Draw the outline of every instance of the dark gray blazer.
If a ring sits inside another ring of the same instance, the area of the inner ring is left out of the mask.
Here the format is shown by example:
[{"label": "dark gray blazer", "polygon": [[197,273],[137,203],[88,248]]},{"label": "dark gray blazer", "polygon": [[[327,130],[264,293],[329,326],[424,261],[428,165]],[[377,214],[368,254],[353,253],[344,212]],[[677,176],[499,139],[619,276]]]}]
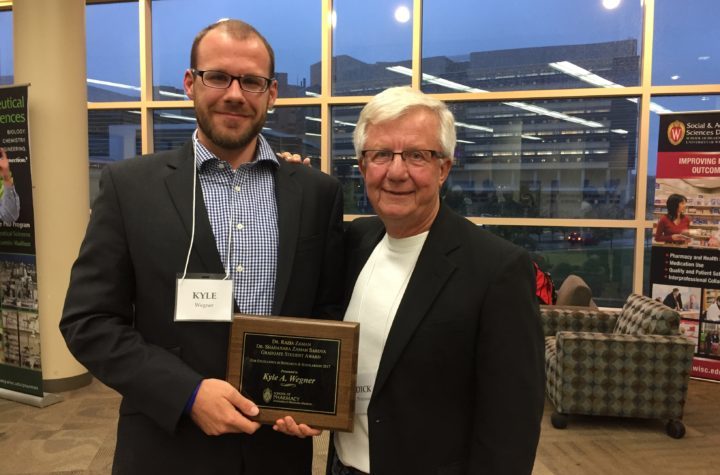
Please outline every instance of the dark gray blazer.
[{"label": "dark gray blazer", "polygon": [[[368,411],[371,473],[375,475],[422,474],[528,474],[532,471],[544,402],[544,345],[535,293],[534,271],[530,258],[524,250],[478,227],[443,205],[430,230],[390,330],[381,359]],[[346,233],[348,279],[345,288],[351,293],[358,275],[376,245],[386,231],[377,217],[354,220]]]},{"label": "dark gray blazer", "polygon": [[[89,226],[73,269],[60,327],[72,353],[95,377],[122,394],[114,473],[239,473],[242,463],[246,474],[310,474],[312,442],[281,435],[265,427],[252,436],[234,435],[207,437],[182,412],[188,399],[203,377],[225,379],[229,323],[173,323],[176,276],[184,267],[192,226],[193,149],[190,143],[179,149],[115,163],[103,169],[100,194],[94,204]],[[342,300],[342,193],[338,180],[311,168],[281,161],[275,177],[278,210],[279,246],[274,315],[313,317],[329,315],[333,304]],[[198,182],[195,239],[188,272],[224,273]]]}]

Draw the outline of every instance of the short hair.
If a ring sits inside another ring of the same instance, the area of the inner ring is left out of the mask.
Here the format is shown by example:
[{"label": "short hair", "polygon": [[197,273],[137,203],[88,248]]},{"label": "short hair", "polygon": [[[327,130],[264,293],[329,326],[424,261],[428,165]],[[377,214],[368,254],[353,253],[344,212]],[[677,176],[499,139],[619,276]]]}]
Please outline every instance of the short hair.
[{"label": "short hair", "polygon": [[252,25],[237,19],[221,19],[201,30],[196,36],[191,47],[190,60],[190,68],[194,70],[197,66],[197,50],[202,39],[211,31],[216,29],[220,29],[225,33],[237,39],[244,40],[253,37],[257,37],[264,45],[267,49],[270,61],[270,78],[274,78],[275,74],[275,61],[274,52],[271,46],[264,36],[257,31]]},{"label": "short hair", "polygon": [[357,125],[353,134],[353,142],[358,160],[367,138],[367,126],[395,120],[415,110],[424,109],[433,112],[438,118],[440,123],[439,138],[443,156],[448,158],[453,159],[456,142],[455,120],[453,115],[445,103],[408,86],[388,88],[371,99],[361,112]]},{"label": "short hair", "polygon": [[687,201],[686,197],[680,194],[671,194],[667,199],[666,203],[667,207],[667,212],[669,219],[673,220],[678,218],[678,210],[680,203]]}]

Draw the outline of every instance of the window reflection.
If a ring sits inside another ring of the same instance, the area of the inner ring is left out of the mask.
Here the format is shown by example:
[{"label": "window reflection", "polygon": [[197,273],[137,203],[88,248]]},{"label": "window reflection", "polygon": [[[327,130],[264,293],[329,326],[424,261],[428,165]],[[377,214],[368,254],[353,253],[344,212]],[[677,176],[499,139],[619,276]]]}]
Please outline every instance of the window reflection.
[{"label": "window reflection", "polygon": [[331,174],[339,179],[343,187],[344,193],[344,205],[346,214],[369,214],[373,212],[366,196],[363,182],[357,162],[352,137],[362,106],[341,106],[331,108],[331,118],[332,122],[331,129],[332,137],[331,166],[332,170]]},{"label": "window reflection", "polygon": [[[316,168],[320,168],[320,129],[321,123],[319,107],[276,107],[273,111],[268,113],[267,121],[261,133],[266,139],[275,152],[287,151],[311,158],[311,164]],[[193,109],[163,109],[154,111],[154,143],[155,151],[169,150],[178,148],[191,139],[193,133],[197,126]]]},{"label": "window reflection", "polygon": [[717,26],[717,19],[720,15],[720,3],[715,0],[694,0],[681,9],[672,1],[655,1],[655,20],[653,42],[653,68],[652,83],[658,85],[714,84],[718,82],[717,72],[720,68],[720,30]]},{"label": "window reflection", "polygon": [[571,273],[582,277],[588,284],[592,291],[593,299],[598,306],[620,307],[632,291],[633,259],[635,231],[630,229],[562,227],[485,226],[488,230],[526,249],[537,264],[545,271],[550,273],[557,289]]},{"label": "window reflection", "polygon": [[191,139],[196,126],[195,114],[193,109],[183,108],[185,109],[160,109],[153,111],[153,127],[154,151],[156,152],[175,149],[179,148]]},{"label": "window reflection", "polygon": [[490,12],[487,4],[470,0],[457,0],[450,9],[443,0],[424,0],[423,5],[423,40],[422,51],[423,91],[440,93],[593,87],[617,87],[638,85],[640,78],[640,48],[642,8],[639,2],[625,2],[613,10],[604,9],[600,2],[578,2],[566,0],[546,0],[542,2],[506,2],[493,4]]},{"label": "window reflection", "polygon": [[[408,0],[395,4],[380,0],[370,0],[362,2],[335,2],[334,7],[335,26],[333,30],[333,94],[350,96],[363,95],[374,95],[391,86],[411,85],[411,77],[392,71],[392,66],[399,66],[407,69],[411,68],[412,38],[412,18],[402,21],[412,10],[412,1]],[[397,12],[399,7],[405,7],[409,10],[404,15]],[[313,70],[319,75],[319,64]]]},{"label": "window reflection", "polygon": [[[322,18],[320,2],[299,2],[292,0],[281,0],[272,2],[272,9],[258,4],[253,7],[244,2],[221,0],[206,0],[202,2],[183,0],[153,1],[153,53],[154,99],[159,100],[185,100],[182,82],[184,72],[189,66],[190,49],[195,36],[201,29],[222,18],[237,18],[249,23],[264,35],[275,51],[276,74],[280,98],[306,97],[320,92],[320,77],[319,70],[321,51],[320,23]],[[318,73],[311,72],[311,65],[318,68]]]},{"label": "window reflection", "polygon": [[[95,102],[137,101],[140,97],[139,48],[139,23],[137,2],[95,4],[86,6],[87,81],[88,87],[88,101]],[[118,41],[117,32],[122,32],[122,41]]]},{"label": "window reflection", "polygon": [[0,84],[13,84],[13,20],[11,11],[0,11]]},{"label": "window reflection", "polygon": [[623,99],[599,99],[591,99],[489,103],[456,103],[451,106],[456,118],[458,137],[456,161],[447,183],[450,201],[460,213],[471,216],[591,218],[623,219],[633,217],[638,111],[636,103]]},{"label": "window reflection", "polygon": [[[638,111],[637,103],[627,99],[592,98],[564,100],[454,103],[449,106],[455,115],[458,140],[455,155],[455,163],[445,186],[444,195],[446,202],[464,216],[619,219],[632,219],[634,212]],[[364,192],[352,145],[352,133],[361,107],[333,107],[332,117],[333,123],[333,174],[338,177],[346,188],[346,213],[371,213]]]},{"label": "window reflection", "polygon": [[288,151],[299,154],[303,157],[309,157],[313,167],[320,169],[320,137],[321,120],[319,107],[276,107],[273,112],[268,114],[268,118],[262,133],[275,152]]},{"label": "window reflection", "polygon": [[137,110],[91,110],[88,114],[89,162],[90,184],[90,199],[92,203],[98,194],[100,173],[105,165],[112,162],[141,155],[140,112]]}]

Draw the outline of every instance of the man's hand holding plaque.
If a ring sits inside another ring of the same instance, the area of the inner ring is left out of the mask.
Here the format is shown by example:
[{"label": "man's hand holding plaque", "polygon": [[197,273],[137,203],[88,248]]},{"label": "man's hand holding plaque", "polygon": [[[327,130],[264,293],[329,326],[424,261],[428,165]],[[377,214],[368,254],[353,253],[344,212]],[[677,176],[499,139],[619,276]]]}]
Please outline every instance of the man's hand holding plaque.
[{"label": "man's hand holding plaque", "polygon": [[258,415],[249,419],[266,424],[272,424],[275,430],[300,437],[319,435],[321,429],[349,431],[353,428],[354,402],[359,328],[358,323],[299,318],[236,315],[233,320],[228,357],[227,381],[241,392],[243,397],[253,401],[260,410]]},{"label": "man's hand holding plaque", "polygon": [[301,438],[319,436],[322,432],[322,430],[312,428],[305,424],[297,424],[291,416],[285,416],[285,417],[277,420],[273,427],[274,430],[289,435]]},{"label": "man's hand holding plaque", "polygon": [[203,432],[208,435],[219,435],[227,433],[242,433],[253,434],[261,425],[249,419],[259,413],[258,407],[251,401],[243,397],[230,385],[225,381],[214,379],[205,379],[201,383],[190,415],[192,419]]}]

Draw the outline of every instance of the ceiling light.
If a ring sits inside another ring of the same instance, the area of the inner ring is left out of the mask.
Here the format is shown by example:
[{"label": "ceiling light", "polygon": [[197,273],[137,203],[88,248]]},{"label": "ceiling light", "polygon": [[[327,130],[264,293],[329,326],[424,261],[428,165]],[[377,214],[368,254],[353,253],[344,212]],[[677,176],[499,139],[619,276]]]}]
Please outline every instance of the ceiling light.
[{"label": "ceiling light", "polygon": [[470,129],[483,131],[492,133],[493,129],[488,127],[471,124],[456,121],[455,123],[456,127],[461,127]]},{"label": "ceiling light", "polygon": [[160,95],[182,99],[189,99],[187,95],[179,93],[170,92],[170,91],[159,90],[158,93]]},{"label": "ceiling light", "polygon": [[[475,88],[428,74],[422,73],[423,81],[451,89],[463,92],[486,93],[488,91]],[[412,69],[402,66],[390,66],[385,69],[407,76],[412,77]]]},{"label": "ceiling light", "polygon": [[603,126],[600,122],[590,121],[558,112],[535,105],[518,102],[505,102],[504,104],[538,114],[547,116],[595,128]]},{"label": "ceiling light", "polygon": [[395,20],[400,23],[407,23],[410,19],[411,15],[409,10],[407,6],[400,6],[395,10],[394,14]]},{"label": "ceiling light", "polygon": [[[594,127],[600,127],[603,125],[596,122],[588,121],[540,107],[519,102],[502,102],[506,105],[519,108],[530,111],[535,113]],[[427,74],[423,73],[423,80],[427,82],[463,92],[484,93],[488,91],[475,88]],[[403,66],[392,66],[385,68],[391,71],[408,76],[412,76],[412,70]],[[461,124],[456,122],[456,126]],[[491,128],[486,131],[492,131]]]},{"label": "ceiling light", "polygon": [[615,9],[616,8],[620,5],[621,1],[622,0],[603,0],[602,3],[605,8],[609,10]]},{"label": "ceiling light", "polygon": [[550,67],[564,73],[577,78],[583,81],[599,87],[614,88],[620,88],[625,87],[607,79],[597,75],[571,62],[565,61],[549,63]]},{"label": "ceiling light", "polygon": [[[581,80],[592,84],[601,87],[624,88],[625,86],[620,85],[601,77],[570,62],[562,61],[563,62],[549,63],[549,66],[566,74],[576,77]],[[667,113],[672,111],[651,101],[650,106],[650,110],[657,113]],[[638,102],[638,98],[627,98],[627,100],[634,103]]]},{"label": "ceiling light", "polygon": [[118,88],[125,89],[140,91],[140,87],[119,83],[107,81],[88,78],[86,81],[91,84],[114,87]]},{"label": "ceiling light", "polygon": [[196,120],[194,117],[184,116],[176,114],[166,113],[160,113],[159,116],[163,118],[179,120],[182,120],[192,122],[196,122]]}]

